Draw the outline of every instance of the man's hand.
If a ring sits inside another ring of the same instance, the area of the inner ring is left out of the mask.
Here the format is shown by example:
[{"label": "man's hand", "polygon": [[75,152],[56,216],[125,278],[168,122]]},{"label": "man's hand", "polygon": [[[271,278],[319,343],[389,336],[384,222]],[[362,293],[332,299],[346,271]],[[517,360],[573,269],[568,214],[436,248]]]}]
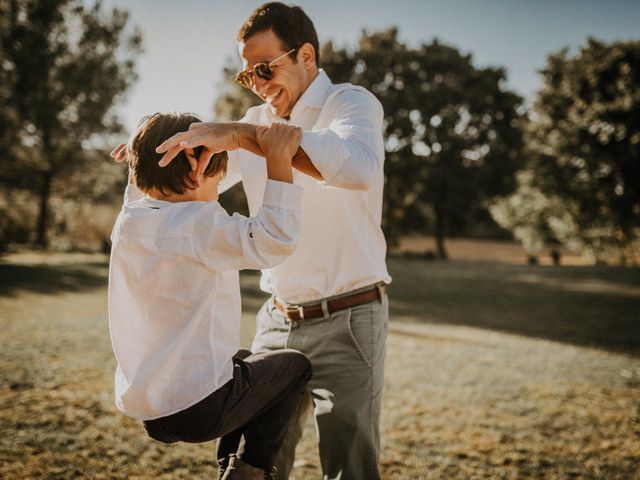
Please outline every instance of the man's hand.
[{"label": "man's hand", "polygon": [[127,153],[126,148],[127,144],[119,144],[110,154],[110,156],[117,162],[121,162],[125,160],[127,155]]},{"label": "man's hand", "polygon": [[[215,129],[220,128],[224,129],[230,126],[236,130],[236,138],[239,144],[237,148],[242,148],[261,156],[267,156],[256,140],[256,127],[253,125],[237,123],[231,124],[199,123],[192,125],[194,132],[182,132],[192,134],[196,133],[195,128],[198,124],[203,126],[210,125]],[[318,180],[323,180],[322,176],[302,149],[299,146],[295,155],[294,154],[292,164],[295,169]],[[194,160],[187,156],[192,170],[198,169],[197,173],[202,173],[208,164],[213,153],[205,147],[199,159]],[[120,144],[109,154],[117,162],[121,162],[125,160],[127,155],[126,144]],[[179,148],[168,161],[164,166],[170,162],[180,150]],[[265,131],[267,127],[258,127],[261,131]],[[233,148],[224,148],[221,150],[230,150]],[[162,144],[163,145],[171,140],[171,138]]]},{"label": "man's hand", "polygon": [[267,175],[269,179],[292,183],[293,181],[293,176],[291,168],[292,162],[292,158],[297,151],[302,138],[302,130],[299,128],[277,123],[267,127],[260,126],[256,128],[256,140],[259,146],[265,154],[267,163]]},{"label": "man's hand", "polygon": [[233,150],[240,147],[237,134],[238,124],[232,123],[200,122],[191,124],[188,131],[178,133],[166,140],[155,149],[157,153],[164,154],[159,162],[159,166],[163,167],[169,164],[178,154],[182,150],[189,148],[203,147],[202,153],[198,159],[189,159],[191,169],[200,173],[204,171],[213,155],[216,153],[227,150]]}]

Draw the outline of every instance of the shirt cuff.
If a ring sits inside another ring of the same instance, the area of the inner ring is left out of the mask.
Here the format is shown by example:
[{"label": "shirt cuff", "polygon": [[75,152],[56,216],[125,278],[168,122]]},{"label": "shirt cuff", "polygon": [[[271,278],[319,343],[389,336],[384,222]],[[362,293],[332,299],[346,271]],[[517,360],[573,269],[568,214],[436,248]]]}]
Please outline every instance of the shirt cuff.
[{"label": "shirt cuff", "polygon": [[349,151],[344,142],[335,132],[329,129],[325,129],[317,131],[304,131],[302,137],[301,146],[313,164],[321,174],[325,183],[330,184],[334,181],[349,156]]},{"label": "shirt cuff", "polygon": [[302,201],[304,189],[303,187],[289,183],[268,179],[266,183],[263,199],[263,206],[268,206],[293,210],[296,211],[302,211]]}]

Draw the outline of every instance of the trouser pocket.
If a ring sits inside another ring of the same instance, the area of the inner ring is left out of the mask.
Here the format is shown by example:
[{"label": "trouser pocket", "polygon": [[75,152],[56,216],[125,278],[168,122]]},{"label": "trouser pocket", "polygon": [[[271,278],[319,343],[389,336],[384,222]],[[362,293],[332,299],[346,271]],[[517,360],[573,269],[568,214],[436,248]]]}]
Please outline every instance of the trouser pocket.
[{"label": "trouser pocket", "polygon": [[370,315],[353,315],[351,311],[347,316],[346,321],[346,329],[352,344],[356,352],[362,361],[369,367],[371,367],[372,339],[372,328]]},{"label": "trouser pocket", "polygon": [[386,302],[374,301],[366,304],[350,308],[347,316],[345,326],[353,347],[362,361],[370,368],[380,360],[380,355],[384,349],[384,345],[386,341],[387,317],[385,313]]}]

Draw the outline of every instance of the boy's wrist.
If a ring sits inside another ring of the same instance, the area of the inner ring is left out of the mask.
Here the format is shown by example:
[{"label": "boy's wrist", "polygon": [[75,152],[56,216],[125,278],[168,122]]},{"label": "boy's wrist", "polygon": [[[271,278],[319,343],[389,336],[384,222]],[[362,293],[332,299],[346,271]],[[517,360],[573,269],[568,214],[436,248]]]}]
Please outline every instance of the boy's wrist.
[{"label": "boy's wrist", "polygon": [[272,153],[266,153],[266,159],[268,163],[280,165],[287,168],[291,168],[292,162],[292,157],[287,155],[280,152],[274,152]]},{"label": "boy's wrist", "polygon": [[282,155],[276,156],[270,156],[267,157],[267,175],[269,179],[289,183],[293,183],[293,174],[291,164],[291,158]]}]

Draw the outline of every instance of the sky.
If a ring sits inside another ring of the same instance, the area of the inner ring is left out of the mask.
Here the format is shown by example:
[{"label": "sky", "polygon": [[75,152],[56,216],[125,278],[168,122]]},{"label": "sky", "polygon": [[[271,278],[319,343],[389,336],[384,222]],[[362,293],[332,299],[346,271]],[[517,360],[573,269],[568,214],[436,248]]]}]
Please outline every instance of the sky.
[{"label": "sky", "polygon": [[[566,46],[575,52],[591,36],[607,41],[640,39],[640,0],[351,0],[298,0],[314,23],[322,44],[331,39],[336,47],[354,48],[363,30],[371,32],[397,26],[399,39],[411,46],[428,43],[434,39],[458,47],[464,54],[471,54],[476,67],[501,66],[506,68],[508,77],[507,85],[530,101],[542,82],[537,72],[544,66],[548,55]],[[220,85],[222,68],[229,58],[240,66],[235,39],[236,32],[250,14],[262,1],[244,0],[103,0],[104,7],[116,6],[129,11],[131,20],[142,32],[144,52],[137,60],[138,81],[116,110],[129,132],[133,130],[142,116],[156,112],[180,111],[196,113],[205,120],[213,119],[213,105]]]}]

